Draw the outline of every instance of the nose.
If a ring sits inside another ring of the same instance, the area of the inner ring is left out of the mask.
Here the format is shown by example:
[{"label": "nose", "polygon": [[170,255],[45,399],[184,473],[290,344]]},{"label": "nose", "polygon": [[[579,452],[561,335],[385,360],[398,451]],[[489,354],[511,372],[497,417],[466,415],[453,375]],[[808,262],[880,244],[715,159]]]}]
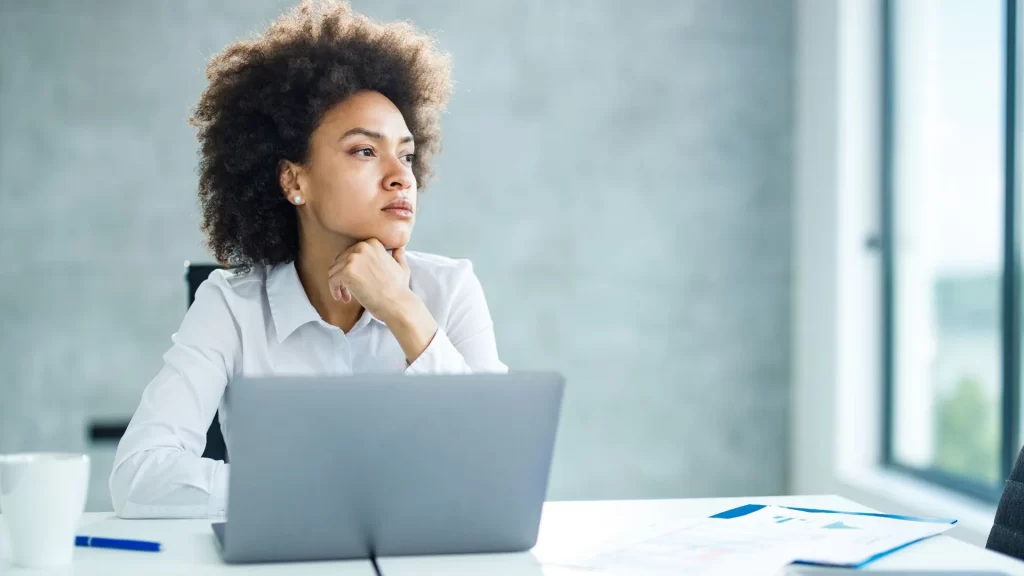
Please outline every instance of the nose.
[{"label": "nose", "polygon": [[412,188],[415,184],[415,177],[410,167],[397,160],[392,164],[392,168],[386,176],[383,183],[385,188],[390,191],[400,191]]}]

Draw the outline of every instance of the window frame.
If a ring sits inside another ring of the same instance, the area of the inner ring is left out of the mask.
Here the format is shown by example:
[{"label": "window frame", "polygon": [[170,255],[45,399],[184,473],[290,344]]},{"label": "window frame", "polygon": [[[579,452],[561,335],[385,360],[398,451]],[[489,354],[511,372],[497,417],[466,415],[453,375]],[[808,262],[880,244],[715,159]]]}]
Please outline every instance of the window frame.
[{"label": "window frame", "polygon": [[895,150],[894,146],[895,88],[894,40],[895,34],[895,0],[882,0],[882,67],[881,194],[880,235],[882,294],[882,384],[882,462],[883,466],[988,502],[997,502],[1020,449],[1021,306],[1020,259],[1020,202],[1018,189],[1017,110],[1017,31],[1018,27],[1017,0],[1003,0],[1003,26],[1004,74],[1003,117],[1004,225],[1000,329],[1001,367],[1000,446],[998,452],[1000,460],[1000,480],[996,486],[935,468],[917,468],[898,462],[893,452],[895,380],[895,262],[893,244],[895,219],[894,182]]}]

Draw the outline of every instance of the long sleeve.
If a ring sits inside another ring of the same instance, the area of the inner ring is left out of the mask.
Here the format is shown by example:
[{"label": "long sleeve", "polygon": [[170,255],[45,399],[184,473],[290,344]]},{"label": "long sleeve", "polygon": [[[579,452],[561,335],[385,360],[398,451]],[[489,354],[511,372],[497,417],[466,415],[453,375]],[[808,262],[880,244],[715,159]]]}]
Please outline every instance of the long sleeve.
[{"label": "long sleeve", "polygon": [[198,288],[195,301],[187,313],[178,332],[172,338],[173,345],[164,356],[164,366],[143,392],[140,404],[119,444],[109,484],[116,515],[125,518],[181,518],[225,515],[229,467],[225,462],[202,458],[207,432],[240,354],[240,337],[238,328],[225,299],[226,279],[217,271]]},{"label": "long sleeve", "polygon": [[475,274],[469,261],[465,261],[453,285],[452,303],[446,322],[438,329],[431,342],[421,355],[404,372],[411,375],[446,373],[505,373],[509,368],[499,360],[493,324],[480,281]]}]

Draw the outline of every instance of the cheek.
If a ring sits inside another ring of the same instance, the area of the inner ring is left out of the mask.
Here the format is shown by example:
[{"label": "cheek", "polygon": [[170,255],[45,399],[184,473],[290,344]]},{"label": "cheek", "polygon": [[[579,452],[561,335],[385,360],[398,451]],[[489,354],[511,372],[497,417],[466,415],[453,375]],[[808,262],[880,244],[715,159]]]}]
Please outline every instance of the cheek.
[{"label": "cheek", "polygon": [[344,223],[358,222],[366,217],[367,211],[373,209],[375,196],[375,181],[357,167],[339,166],[320,177],[315,194],[319,207],[323,210],[321,215],[327,222]]}]

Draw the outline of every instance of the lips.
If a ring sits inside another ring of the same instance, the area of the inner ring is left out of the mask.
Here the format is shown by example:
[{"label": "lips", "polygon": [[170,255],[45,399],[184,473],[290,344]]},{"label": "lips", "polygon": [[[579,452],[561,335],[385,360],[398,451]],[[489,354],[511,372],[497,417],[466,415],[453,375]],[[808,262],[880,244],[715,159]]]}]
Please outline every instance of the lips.
[{"label": "lips", "polygon": [[414,212],[411,203],[403,200],[399,200],[391,203],[382,209],[382,211],[398,216],[407,217],[411,217]]}]

